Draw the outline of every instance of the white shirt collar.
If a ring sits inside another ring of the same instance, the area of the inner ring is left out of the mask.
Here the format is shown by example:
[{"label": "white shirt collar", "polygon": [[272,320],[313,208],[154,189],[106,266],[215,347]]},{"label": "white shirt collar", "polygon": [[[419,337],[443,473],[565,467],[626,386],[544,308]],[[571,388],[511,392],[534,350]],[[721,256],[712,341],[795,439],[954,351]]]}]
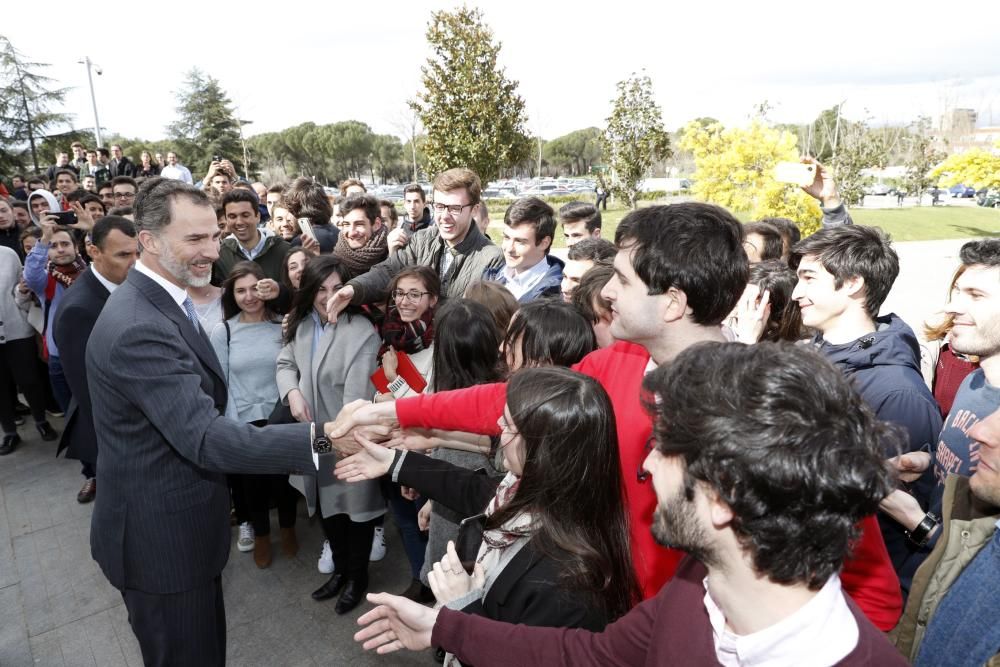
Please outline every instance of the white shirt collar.
[{"label": "white shirt collar", "polygon": [[187,318],[187,312],[184,308],[183,303],[188,297],[186,290],[172,283],[145,265],[140,257],[135,265],[135,269],[150,278],[166,291],[182,310]]},{"label": "white shirt collar", "polygon": [[704,603],[712,626],[717,659],[723,666],[758,667],[776,667],[780,665],[794,665],[806,667],[836,664],[850,653],[857,645],[859,634],[857,622],[844,597],[839,576],[833,575],[812,599],[791,615],[774,625],[749,635],[739,636],[726,629],[725,615],[712,598],[708,589],[708,577],[704,581],[705,590]]},{"label": "white shirt collar", "polygon": [[548,259],[546,255],[537,263],[526,271],[517,274],[514,269],[504,266],[504,274],[507,286],[516,299],[520,299],[523,295],[531,290],[546,274],[549,268]]},{"label": "white shirt collar", "polygon": [[93,274],[102,285],[107,289],[110,294],[120,285],[118,285],[110,281],[98,272],[95,265],[91,263],[90,269]]}]

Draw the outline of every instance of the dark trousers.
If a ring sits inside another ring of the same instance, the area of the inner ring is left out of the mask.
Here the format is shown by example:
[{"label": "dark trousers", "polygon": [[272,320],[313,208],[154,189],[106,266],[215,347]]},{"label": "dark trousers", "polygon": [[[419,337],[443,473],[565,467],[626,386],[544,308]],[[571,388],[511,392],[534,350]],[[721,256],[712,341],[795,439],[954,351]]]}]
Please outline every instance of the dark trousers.
[{"label": "dark trousers", "polygon": [[36,423],[46,422],[45,409],[45,379],[38,372],[35,341],[33,337],[9,341],[0,345],[0,424],[5,434],[16,434],[16,416],[14,412],[14,404],[17,398],[16,386],[20,387],[31,409],[33,418]]},{"label": "dark trousers", "polygon": [[376,520],[354,523],[346,513],[322,518],[323,531],[330,544],[336,573],[342,573],[350,580],[355,580],[366,586],[368,582],[368,567]]},{"label": "dark trousers", "polygon": [[234,512],[238,523],[240,524],[250,521],[250,512],[245,489],[244,474],[229,474],[227,477],[227,483],[230,490]]},{"label": "dark trousers", "polygon": [[49,378],[52,390],[61,412],[65,413],[67,411],[72,395],[70,387],[65,377],[60,360],[58,356],[50,355],[48,361]]},{"label": "dark trousers", "polygon": [[145,667],[187,666],[224,666],[226,651],[226,623],[220,575],[199,588],[174,594],[152,594],[126,588],[122,594],[128,612],[129,622],[139,643]]},{"label": "dark trousers", "polygon": [[414,501],[405,498],[401,495],[399,486],[391,483],[388,490],[388,498],[395,523],[399,529],[405,551],[411,567],[412,579],[419,579],[421,571],[424,565],[428,533],[420,531],[417,521],[417,515],[422,506],[426,503],[426,498],[421,497]]},{"label": "dark trousers", "polygon": [[288,475],[267,475],[247,474],[241,475],[244,485],[244,492],[251,522],[253,525],[255,536],[262,537],[270,534],[270,522],[269,511],[272,501],[277,505],[279,525],[282,529],[296,526],[296,506],[299,493],[288,484]]}]

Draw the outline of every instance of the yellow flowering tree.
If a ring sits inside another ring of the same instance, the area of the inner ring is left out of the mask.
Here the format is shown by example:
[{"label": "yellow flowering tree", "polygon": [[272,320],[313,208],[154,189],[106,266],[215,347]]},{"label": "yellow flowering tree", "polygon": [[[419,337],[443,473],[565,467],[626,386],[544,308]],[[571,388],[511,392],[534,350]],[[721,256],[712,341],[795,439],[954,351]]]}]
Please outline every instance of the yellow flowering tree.
[{"label": "yellow flowering tree", "polygon": [[746,214],[755,219],[770,217],[786,217],[797,223],[804,236],[815,232],[819,227],[822,214],[816,201],[796,186],[780,183],[774,179],[773,170],[778,161],[799,161],[796,136],[786,131],[779,131],[766,125],[759,120],[753,120],[748,127],[725,128],[720,122],[704,126],[696,122],[689,123],[682,132],[680,147],[693,153],[695,165],[692,192],[696,198],[723,206],[735,212]]},{"label": "yellow flowering tree", "polygon": [[973,149],[963,153],[951,155],[931,171],[930,175],[932,179],[938,179],[938,183],[946,188],[960,183],[976,189],[987,188],[1000,188],[1000,155],[981,149]]}]

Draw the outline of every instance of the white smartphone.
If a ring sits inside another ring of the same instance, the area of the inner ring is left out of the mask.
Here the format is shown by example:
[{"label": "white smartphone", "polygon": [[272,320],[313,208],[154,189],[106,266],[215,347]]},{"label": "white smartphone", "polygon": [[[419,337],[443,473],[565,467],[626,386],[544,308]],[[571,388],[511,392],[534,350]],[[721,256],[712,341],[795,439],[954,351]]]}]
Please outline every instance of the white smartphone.
[{"label": "white smartphone", "polygon": [[298,218],[297,223],[301,230],[303,234],[306,234],[314,240],[318,240],[316,237],[309,218]]},{"label": "white smartphone", "polygon": [[791,162],[779,162],[774,169],[774,177],[779,182],[803,186],[811,185],[814,181],[816,173],[816,165],[814,164]]}]

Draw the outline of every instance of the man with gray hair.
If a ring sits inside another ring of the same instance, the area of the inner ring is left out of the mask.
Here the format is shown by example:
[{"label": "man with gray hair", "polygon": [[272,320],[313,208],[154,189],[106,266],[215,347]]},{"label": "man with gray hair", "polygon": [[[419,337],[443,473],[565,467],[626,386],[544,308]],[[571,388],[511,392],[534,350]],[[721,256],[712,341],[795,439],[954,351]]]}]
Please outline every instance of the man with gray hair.
[{"label": "man with gray hair", "polygon": [[110,297],[96,322],[86,351],[86,366],[99,449],[97,468],[103,486],[93,509],[91,552],[111,584],[121,591],[146,664],[217,665],[225,664],[226,626],[220,575],[230,551],[229,496],[225,473],[314,472],[317,466],[315,454],[331,447],[315,424],[305,423],[258,428],[223,417],[228,397],[225,377],[186,289],[208,285],[219,250],[219,231],[214,209],[204,192],[176,180],[154,178],[144,183],[134,203],[142,257]]}]

